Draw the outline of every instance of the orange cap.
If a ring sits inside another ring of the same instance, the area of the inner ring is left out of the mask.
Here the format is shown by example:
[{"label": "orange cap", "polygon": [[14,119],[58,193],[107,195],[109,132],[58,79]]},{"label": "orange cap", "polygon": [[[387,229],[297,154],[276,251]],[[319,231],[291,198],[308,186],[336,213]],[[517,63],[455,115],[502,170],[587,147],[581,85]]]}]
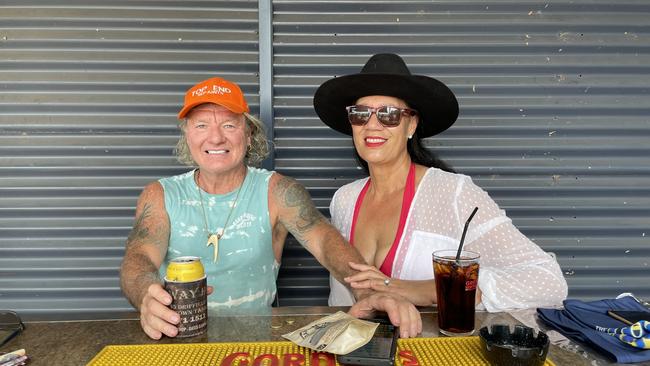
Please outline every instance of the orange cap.
[{"label": "orange cap", "polygon": [[249,108],[242,92],[238,85],[234,83],[218,77],[208,79],[197,84],[188,90],[185,95],[184,105],[178,115],[179,120],[183,118],[194,107],[204,103],[212,103],[220,105],[235,113],[242,114],[240,113],[249,112]]}]

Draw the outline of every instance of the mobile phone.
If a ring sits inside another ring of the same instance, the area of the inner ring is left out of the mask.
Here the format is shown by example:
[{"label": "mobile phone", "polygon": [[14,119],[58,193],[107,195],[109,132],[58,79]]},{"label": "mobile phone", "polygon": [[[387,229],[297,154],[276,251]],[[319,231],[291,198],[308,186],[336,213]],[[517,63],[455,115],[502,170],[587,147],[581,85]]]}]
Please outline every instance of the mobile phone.
[{"label": "mobile phone", "polygon": [[394,326],[386,319],[372,319],[372,321],[380,323],[373,336],[369,342],[363,346],[345,355],[338,355],[337,359],[339,363],[347,365],[382,366],[393,366],[397,347],[397,340],[399,336],[398,328]]},{"label": "mobile phone", "polygon": [[622,310],[610,309],[607,313],[609,316],[622,322],[628,325],[631,325],[641,320],[650,321],[650,311],[634,311]]}]

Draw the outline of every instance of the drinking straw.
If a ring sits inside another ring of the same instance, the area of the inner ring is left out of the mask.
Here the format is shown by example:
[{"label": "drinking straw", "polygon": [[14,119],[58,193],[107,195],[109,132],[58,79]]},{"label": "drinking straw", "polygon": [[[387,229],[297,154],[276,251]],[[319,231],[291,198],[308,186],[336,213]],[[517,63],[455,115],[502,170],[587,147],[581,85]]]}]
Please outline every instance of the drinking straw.
[{"label": "drinking straw", "polygon": [[469,224],[478,210],[478,207],[475,207],[466,222],[463,230],[460,242],[457,253],[456,259],[456,263],[460,266],[460,257],[466,234]]}]

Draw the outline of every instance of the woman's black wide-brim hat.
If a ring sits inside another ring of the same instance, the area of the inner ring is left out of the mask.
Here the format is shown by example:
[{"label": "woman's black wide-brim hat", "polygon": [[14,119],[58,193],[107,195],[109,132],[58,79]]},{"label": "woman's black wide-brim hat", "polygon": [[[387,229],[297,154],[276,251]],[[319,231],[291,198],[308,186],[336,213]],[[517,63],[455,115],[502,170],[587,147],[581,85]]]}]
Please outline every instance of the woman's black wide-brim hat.
[{"label": "woman's black wide-brim hat", "polygon": [[395,97],[403,100],[408,103],[409,107],[418,111],[420,117],[416,135],[421,138],[428,137],[439,133],[450,127],[458,117],[458,103],[454,94],[445,84],[431,77],[420,75],[412,75],[402,58],[395,54],[376,54],[370,58],[363,68],[360,73],[335,78],[327,81],[320,86],[315,93],[313,101],[316,112],[322,121],[335,130],[348,135],[352,135],[351,125],[348,121],[346,107],[352,105],[361,97],[373,95],[381,95]]}]

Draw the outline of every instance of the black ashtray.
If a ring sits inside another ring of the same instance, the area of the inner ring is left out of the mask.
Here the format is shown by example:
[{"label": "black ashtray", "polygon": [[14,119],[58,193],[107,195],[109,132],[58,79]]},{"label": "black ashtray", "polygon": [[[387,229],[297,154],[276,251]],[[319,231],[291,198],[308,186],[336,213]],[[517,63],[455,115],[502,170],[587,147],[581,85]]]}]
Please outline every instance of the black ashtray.
[{"label": "black ashtray", "polygon": [[532,328],[520,325],[514,326],[514,332],[508,325],[496,324],[489,329],[487,326],[479,330],[482,352],[491,365],[506,366],[543,366],[548,352],[549,344],[549,339],[547,335],[540,331],[535,335]]}]

